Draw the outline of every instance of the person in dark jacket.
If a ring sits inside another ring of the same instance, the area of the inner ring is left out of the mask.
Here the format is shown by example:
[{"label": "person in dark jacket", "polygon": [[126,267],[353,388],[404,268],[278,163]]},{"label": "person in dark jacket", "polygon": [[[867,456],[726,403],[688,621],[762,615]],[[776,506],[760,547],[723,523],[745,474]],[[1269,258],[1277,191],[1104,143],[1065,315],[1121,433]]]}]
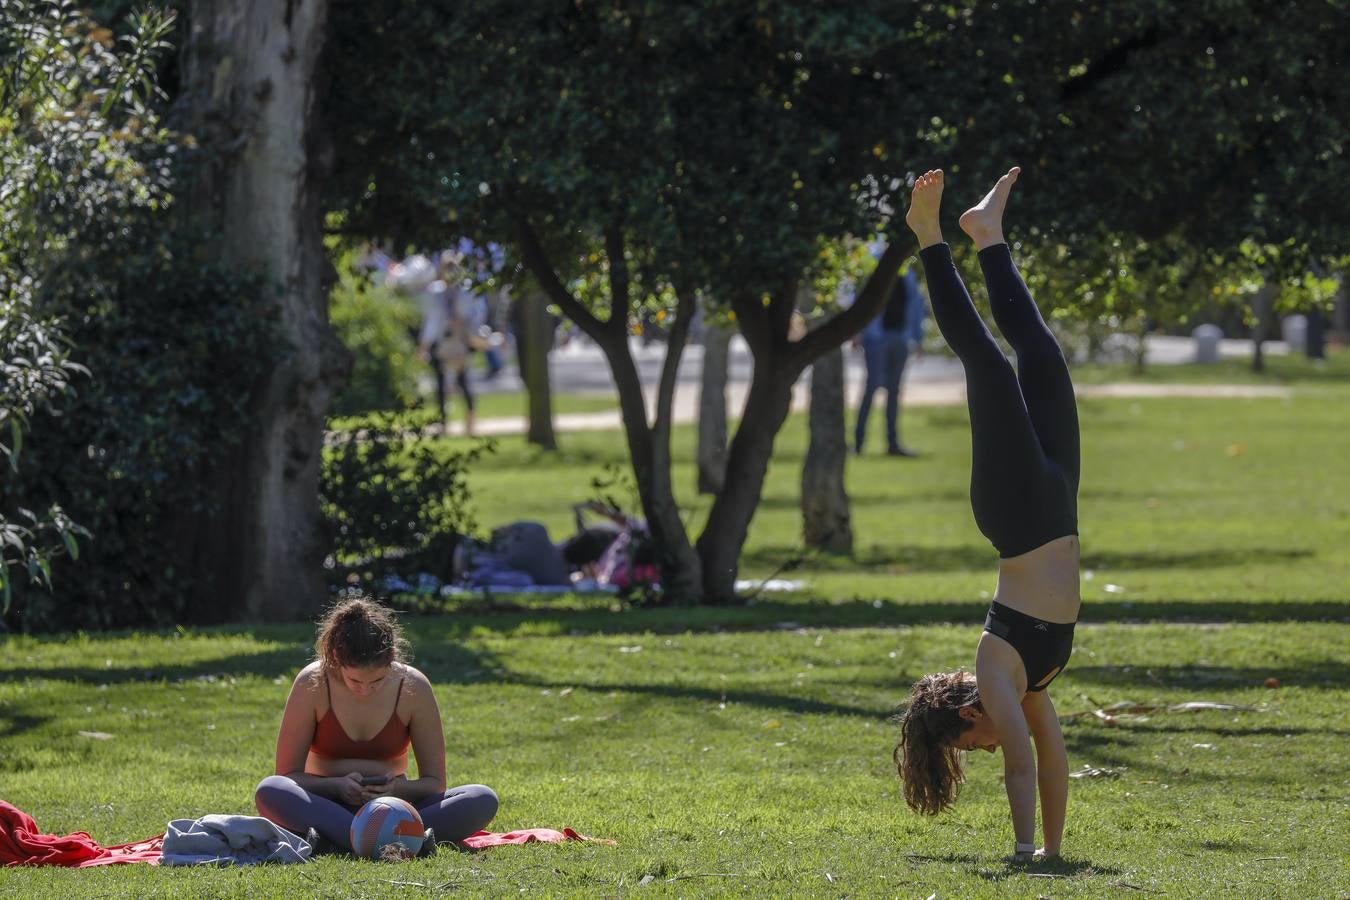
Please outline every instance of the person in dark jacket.
[{"label": "person in dark jacket", "polygon": [[854,439],[854,451],[861,456],[865,443],[867,425],[875,393],[883,388],[886,393],[886,431],[888,455],[913,458],[919,454],[900,443],[899,431],[900,395],[902,377],[908,358],[921,344],[926,314],[926,307],[915,271],[912,267],[901,273],[883,310],[866,327],[860,337],[866,368],[866,381],[856,419]]}]

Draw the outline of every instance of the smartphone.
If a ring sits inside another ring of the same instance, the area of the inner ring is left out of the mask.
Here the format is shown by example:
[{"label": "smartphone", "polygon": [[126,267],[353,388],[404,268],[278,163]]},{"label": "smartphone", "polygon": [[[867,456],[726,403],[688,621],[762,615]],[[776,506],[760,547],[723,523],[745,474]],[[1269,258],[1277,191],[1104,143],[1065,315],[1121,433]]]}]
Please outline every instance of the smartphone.
[{"label": "smartphone", "polygon": [[386,774],[382,775],[378,775],[362,776],[360,784],[364,786],[375,785],[380,785],[388,783],[391,779],[391,775]]}]

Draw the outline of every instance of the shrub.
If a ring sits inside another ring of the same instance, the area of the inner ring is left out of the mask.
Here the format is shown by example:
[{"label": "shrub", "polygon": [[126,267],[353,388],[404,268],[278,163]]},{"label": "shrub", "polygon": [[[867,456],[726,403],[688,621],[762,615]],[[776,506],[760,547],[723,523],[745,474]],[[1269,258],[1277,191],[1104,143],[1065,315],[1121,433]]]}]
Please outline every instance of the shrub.
[{"label": "shrub", "polygon": [[402,409],[416,401],[418,376],[424,367],[416,356],[415,338],[422,316],[413,300],[374,283],[354,270],[348,256],[338,261],[339,280],[330,297],[329,308],[331,322],[339,338],[352,353],[353,366],[347,383],[333,399],[329,412],[341,416]]},{"label": "shrub", "polygon": [[[50,415],[59,410],[57,399],[72,392],[71,376],[86,370],[69,359],[81,322],[58,303],[46,302],[61,291],[57,282],[78,283],[77,271],[96,272],[95,260],[115,267],[118,257],[105,254],[132,219],[166,204],[171,141],[148,104],[156,94],[154,62],[174,17],[148,9],[133,17],[121,42],[67,2],[0,1],[0,238],[0,425],[6,434],[0,452],[9,462],[0,479],[0,582],[6,619],[16,621],[10,602],[17,586],[10,569],[21,563],[30,583],[49,589],[53,582],[52,564],[63,548],[73,558],[80,552],[76,535],[87,534],[61,507],[72,498],[66,486],[48,477],[55,464]],[[31,445],[41,448],[42,469],[18,465],[26,430]]]},{"label": "shrub", "polygon": [[332,552],[327,563],[335,584],[377,590],[384,575],[428,572],[444,580],[449,577],[453,551],[460,538],[477,530],[466,479],[468,469],[482,454],[494,452],[494,444],[486,441],[467,451],[453,452],[420,437],[420,427],[425,417],[415,413],[373,415],[332,436],[325,451],[321,480],[321,506],[332,535]]}]

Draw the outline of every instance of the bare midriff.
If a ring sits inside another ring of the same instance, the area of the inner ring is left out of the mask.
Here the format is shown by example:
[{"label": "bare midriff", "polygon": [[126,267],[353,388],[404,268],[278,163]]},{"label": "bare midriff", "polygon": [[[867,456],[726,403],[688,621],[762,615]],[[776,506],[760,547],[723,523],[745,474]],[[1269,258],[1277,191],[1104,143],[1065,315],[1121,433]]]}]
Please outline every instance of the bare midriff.
[{"label": "bare midriff", "polygon": [[365,775],[406,774],[408,767],[408,756],[406,752],[389,760],[355,759],[343,759],[326,757],[310,751],[307,758],[304,771],[308,774],[331,777],[340,777],[355,772]]},{"label": "bare midriff", "polygon": [[1080,545],[1078,535],[1067,535],[1048,542],[1024,554],[1000,560],[998,583],[993,599],[1014,610],[1049,622],[1070,623],[1077,621],[1081,604],[1079,573]]}]

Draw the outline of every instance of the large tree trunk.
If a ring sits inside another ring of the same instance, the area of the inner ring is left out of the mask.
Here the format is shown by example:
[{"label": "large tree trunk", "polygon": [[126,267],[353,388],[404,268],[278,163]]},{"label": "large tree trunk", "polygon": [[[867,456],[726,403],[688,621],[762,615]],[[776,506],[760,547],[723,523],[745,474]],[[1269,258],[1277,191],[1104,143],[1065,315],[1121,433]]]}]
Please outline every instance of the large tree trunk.
[{"label": "large tree trunk", "polygon": [[189,203],[197,219],[211,224],[220,258],[232,267],[263,273],[270,285],[282,347],[258,391],[242,443],[228,451],[210,476],[219,511],[192,515],[179,535],[192,546],[202,588],[196,600],[201,620],[269,621],[309,617],[325,600],[321,566],[325,552],[318,499],[320,456],[326,407],[347,358],[329,328],[325,301],[332,274],[321,240],[321,211],[317,198],[319,148],[314,77],[323,42],[327,11],[326,0],[196,0],[189,8],[182,106],[201,145],[212,153],[192,187]]},{"label": "large tree trunk", "polygon": [[[668,412],[664,420],[659,411],[657,427],[649,427],[642,387],[626,336],[622,335],[600,344],[610,364],[617,390],[636,483],[650,533],[659,555],[663,592],[670,602],[697,601],[702,581],[700,560],[688,538],[673,490]],[[683,338],[668,343],[665,369],[677,364],[683,346]],[[658,393],[658,405],[669,409],[674,386],[673,376],[667,386],[665,377]]]},{"label": "large tree trunk", "polygon": [[700,494],[718,494],[724,482],[727,450],[727,413],[726,390],[729,360],[729,343],[734,332],[729,328],[709,323],[703,330],[703,353],[698,420],[697,451],[697,489]]},{"label": "large tree trunk", "polygon": [[518,362],[528,395],[528,442],[547,450],[555,450],[557,446],[553,423],[549,366],[549,354],[553,344],[552,321],[548,312],[546,297],[536,293],[524,301],[523,322],[525,331],[518,343]]},{"label": "large tree trunk", "polygon": [[848,555],[854,549],[849,501],[844,482],[847,447],[845,432],[844,362],[842,349],[835,349],[818,358],[812,366],[809,416],[809,444],[801,475],[801,504],[803,520],[803,538],[805,546]]},{"label": "large tree trunk", "polygon": [[775,367],[770,359],[757,359],[754,374],[742,416],[729,450],[724,488],[715,499],[703,531],[696,544],[703,568],[703,598],[710,603],[734,600],[740,553],[748,533],[749,525],[759,501],[776,437],[790,410],[792,387],[800,371],[795,367]]},{"label": "large tree trunk", "polygon": [[1339,285],[1333,311],[1332,321],[1333,329],[1337,333],[1341,340],[1350,340],[1350,279],[1344,271],[1338,277]]}]

